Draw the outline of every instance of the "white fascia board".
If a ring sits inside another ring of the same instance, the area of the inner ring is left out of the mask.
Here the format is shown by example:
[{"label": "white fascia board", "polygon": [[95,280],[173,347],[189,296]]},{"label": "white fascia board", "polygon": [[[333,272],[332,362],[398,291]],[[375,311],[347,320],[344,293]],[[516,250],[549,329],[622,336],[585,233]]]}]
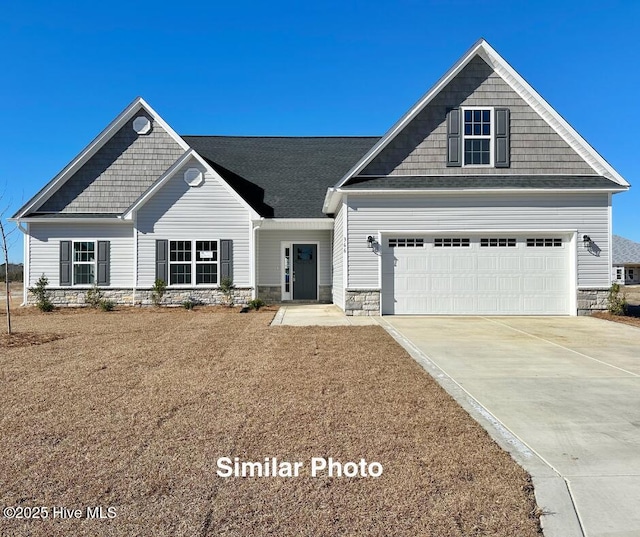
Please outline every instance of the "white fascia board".
[{"label": "white fascia board", "polygon": [[118,130],[141,109],[145,109],[185,151],[189,149],[188,145],[141,97],[137,97],[93,140],[57,175],[13,216],[18,219],[46,201],[52,195],[81,167],[106,144]]},{"label": "white fascia board", "polygon": [[597,189],[590,188],[578,189],[564,189],[520,188],[516,189],[512,188],[461,188],[439,189],[344,189],[329,188],[325,198],[323,208],[323,212],[330,214],[334,213],[342,196],[347,194],[377,196],[429,194],[438,195],[448,195],[489,194],[493,195],[498,194],[515,194],[522,193],[529,194],[533,193],[551,195],[559,193],[596,193],[611,194],[628,191],[628,187],[618,187],[620,188]]},{"label": "white fascia board", "polygon": [[133,215],[157,193],[190,159],[194,159],[204,167],[209,173],[215,177],[220,183],[248,212],[251,220],[259,219],[260,215],[224,180],[195,150],[189,148],[186,152],[174,162],[170,168],[154,183],[123,213],[122,218],[126,220],[133,220]]},{"label": "white fascia board", "polygon": [[327,191],[323,203],[322,211],[326,214],[330,214],[335,213],[337,206],[339,200],[341,196],[340,195],[336,195],[338,191],[336,188],[331,187],[327,189]]},{"label": "white fascia board", "polygon": [[145,108],[148,113],[154,117],[154,118],[162,127],[178,144],[182,149],[187,150],[191,147],[183,140],[181,136],[176,133],[164,120],[142,97],[138,97],[137,99],[141,105]]},{"label": "white fascia board", "polygon": [[237,201],[248,211],[250,220],[257,220],[261,218],[260,214],[248,204],[246,200],[236,192],[210,164],[193,149],[193,156],[206,170],[210,172]]},{"label": "white fascia board", "polygon": [[132,220],[134,213],[156,194],[159,189],[169,180],[173,177],[176,172],[195,154],[195,150],[189,149],[171,165],[169,169],[161,176],[122,214],[122,219],[127,220]]},{"label": "white fascia board", "polygon": [[350,169],[340,181],[336,184],[336,188],[343,186],[346,182],[361,171],[395,138],[477,54],[490,65],[520,97],[536,111],[568,144],[573,149],[600,175],[606,176],[622,186],[630,186],[628,182],[618,174],[615,169],[550,106],[484,39],[479,39],[438,81],[362,158],[355,166]]},{"label": "white fascia board", "polygon": [[410,108],[408,112],[397,121],[387,132],[362,158],[359,162],[355,164],[335,186],[335,188],[341,187],[351,178],[360,172],[414,119],[435,96],[468,64],[475,55],[484,42],[481,38],[438,80],[434,86],[430,89]]},{"label": "white fascia board", "polygon": [[503,58],[488,44],[488,43],[483,42],[480,51],[480,55],[526,103],[530,106],[553,128],[557,134],[599,174],[608,177],[620,185],[629,187],[630,185],[560,114]]},{"label": "white fascia board", "polygon": [[330,218],[264,218],[260,228],[262,230],[333,230],[334,226],[334,220]]},{"label": "white fascia board", "polygon": [[68,224],[72,223],[95,224],[132,224],[129,222],[123,220],[119,215],[114,215],[114,218],[94,217],[89,217],[91,216],[77,218],[73,217],[35,217],[13,218],[7,219],[7,221],[21,223],[23,222],[28,223],[63,223]]}]

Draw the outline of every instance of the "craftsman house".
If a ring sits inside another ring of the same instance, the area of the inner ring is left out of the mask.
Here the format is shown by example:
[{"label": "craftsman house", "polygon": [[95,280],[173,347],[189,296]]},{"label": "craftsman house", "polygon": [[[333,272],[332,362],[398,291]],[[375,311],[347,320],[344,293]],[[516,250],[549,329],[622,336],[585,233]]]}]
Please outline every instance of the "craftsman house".
[{"label": "craftsman house", "polygon": [[166,302],[178,303],[188,298],[210,304],[220,301],[219,283],[227,276],[233,279],[237,304],[257,296],[269,301],[331,301],[350,314],[543,314],[574,315],[602,307],[611,278],[611,197],[630,186],[486,41],[480,40],[382,137],[243,137],[178,135],[151,106],[138,97],[64,169],[13,216],[24,234],[26,287],[47,275],[55,304],[82,304],[88,288],[97,284],[105,295],[123,304],[148,303],[155,279],[167,282]]}]

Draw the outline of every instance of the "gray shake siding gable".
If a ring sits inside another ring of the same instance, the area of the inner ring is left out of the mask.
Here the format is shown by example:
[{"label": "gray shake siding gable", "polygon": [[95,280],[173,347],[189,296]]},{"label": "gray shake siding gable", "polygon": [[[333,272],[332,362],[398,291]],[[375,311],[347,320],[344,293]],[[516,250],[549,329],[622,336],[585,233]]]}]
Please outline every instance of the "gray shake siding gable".
[{"label": "gray shake siding gable", "polygon": [[476,56],[361,173],[361,175],[457,175],[469,173],[469,168],[447,166],[447,137],[446,114],[448,109],[467,106],[501,107],[510,109],[510,166],[505,168],[485,167],[473,167],[473,175],[486,174],[594,174],[594,170],[497,74],[484,60]]},{"label": "gray shake siding gable", "polygon": [[135,118],[141,115],[151,118],[148,114],[141,112],[136,114],[92,157],[55,193],[36,212],[45,213],[121,213],[136,201],[138,197],[170,167],[184,151],[158,122],[152,121],[152,130],[148,134],[140,135],[135,132],[132,125]]}]

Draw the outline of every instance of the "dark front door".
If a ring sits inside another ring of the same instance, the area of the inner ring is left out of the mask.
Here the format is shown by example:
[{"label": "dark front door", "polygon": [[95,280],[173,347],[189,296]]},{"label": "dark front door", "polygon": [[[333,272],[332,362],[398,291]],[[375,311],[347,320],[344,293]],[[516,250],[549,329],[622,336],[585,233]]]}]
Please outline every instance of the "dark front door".
[{"label": "dark front door", "polygon": [[293,299],[297,300],[301,299],[306,300],[317,300],[317,245],[313,244],[293,244]]}]

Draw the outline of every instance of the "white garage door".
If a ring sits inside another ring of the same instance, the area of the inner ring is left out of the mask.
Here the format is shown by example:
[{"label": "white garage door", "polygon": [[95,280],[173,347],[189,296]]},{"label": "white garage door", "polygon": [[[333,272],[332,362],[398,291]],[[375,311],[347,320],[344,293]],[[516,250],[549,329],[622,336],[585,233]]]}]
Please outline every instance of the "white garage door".
[{"label": "white garage door", "polygon": [[570,255],[569,238],[561,235],[532,235],[450,236],[446,237],[406,236],[390,237],[384,240],[382,252],[382,314],[444,314],[499,315],[570,314]]}]

